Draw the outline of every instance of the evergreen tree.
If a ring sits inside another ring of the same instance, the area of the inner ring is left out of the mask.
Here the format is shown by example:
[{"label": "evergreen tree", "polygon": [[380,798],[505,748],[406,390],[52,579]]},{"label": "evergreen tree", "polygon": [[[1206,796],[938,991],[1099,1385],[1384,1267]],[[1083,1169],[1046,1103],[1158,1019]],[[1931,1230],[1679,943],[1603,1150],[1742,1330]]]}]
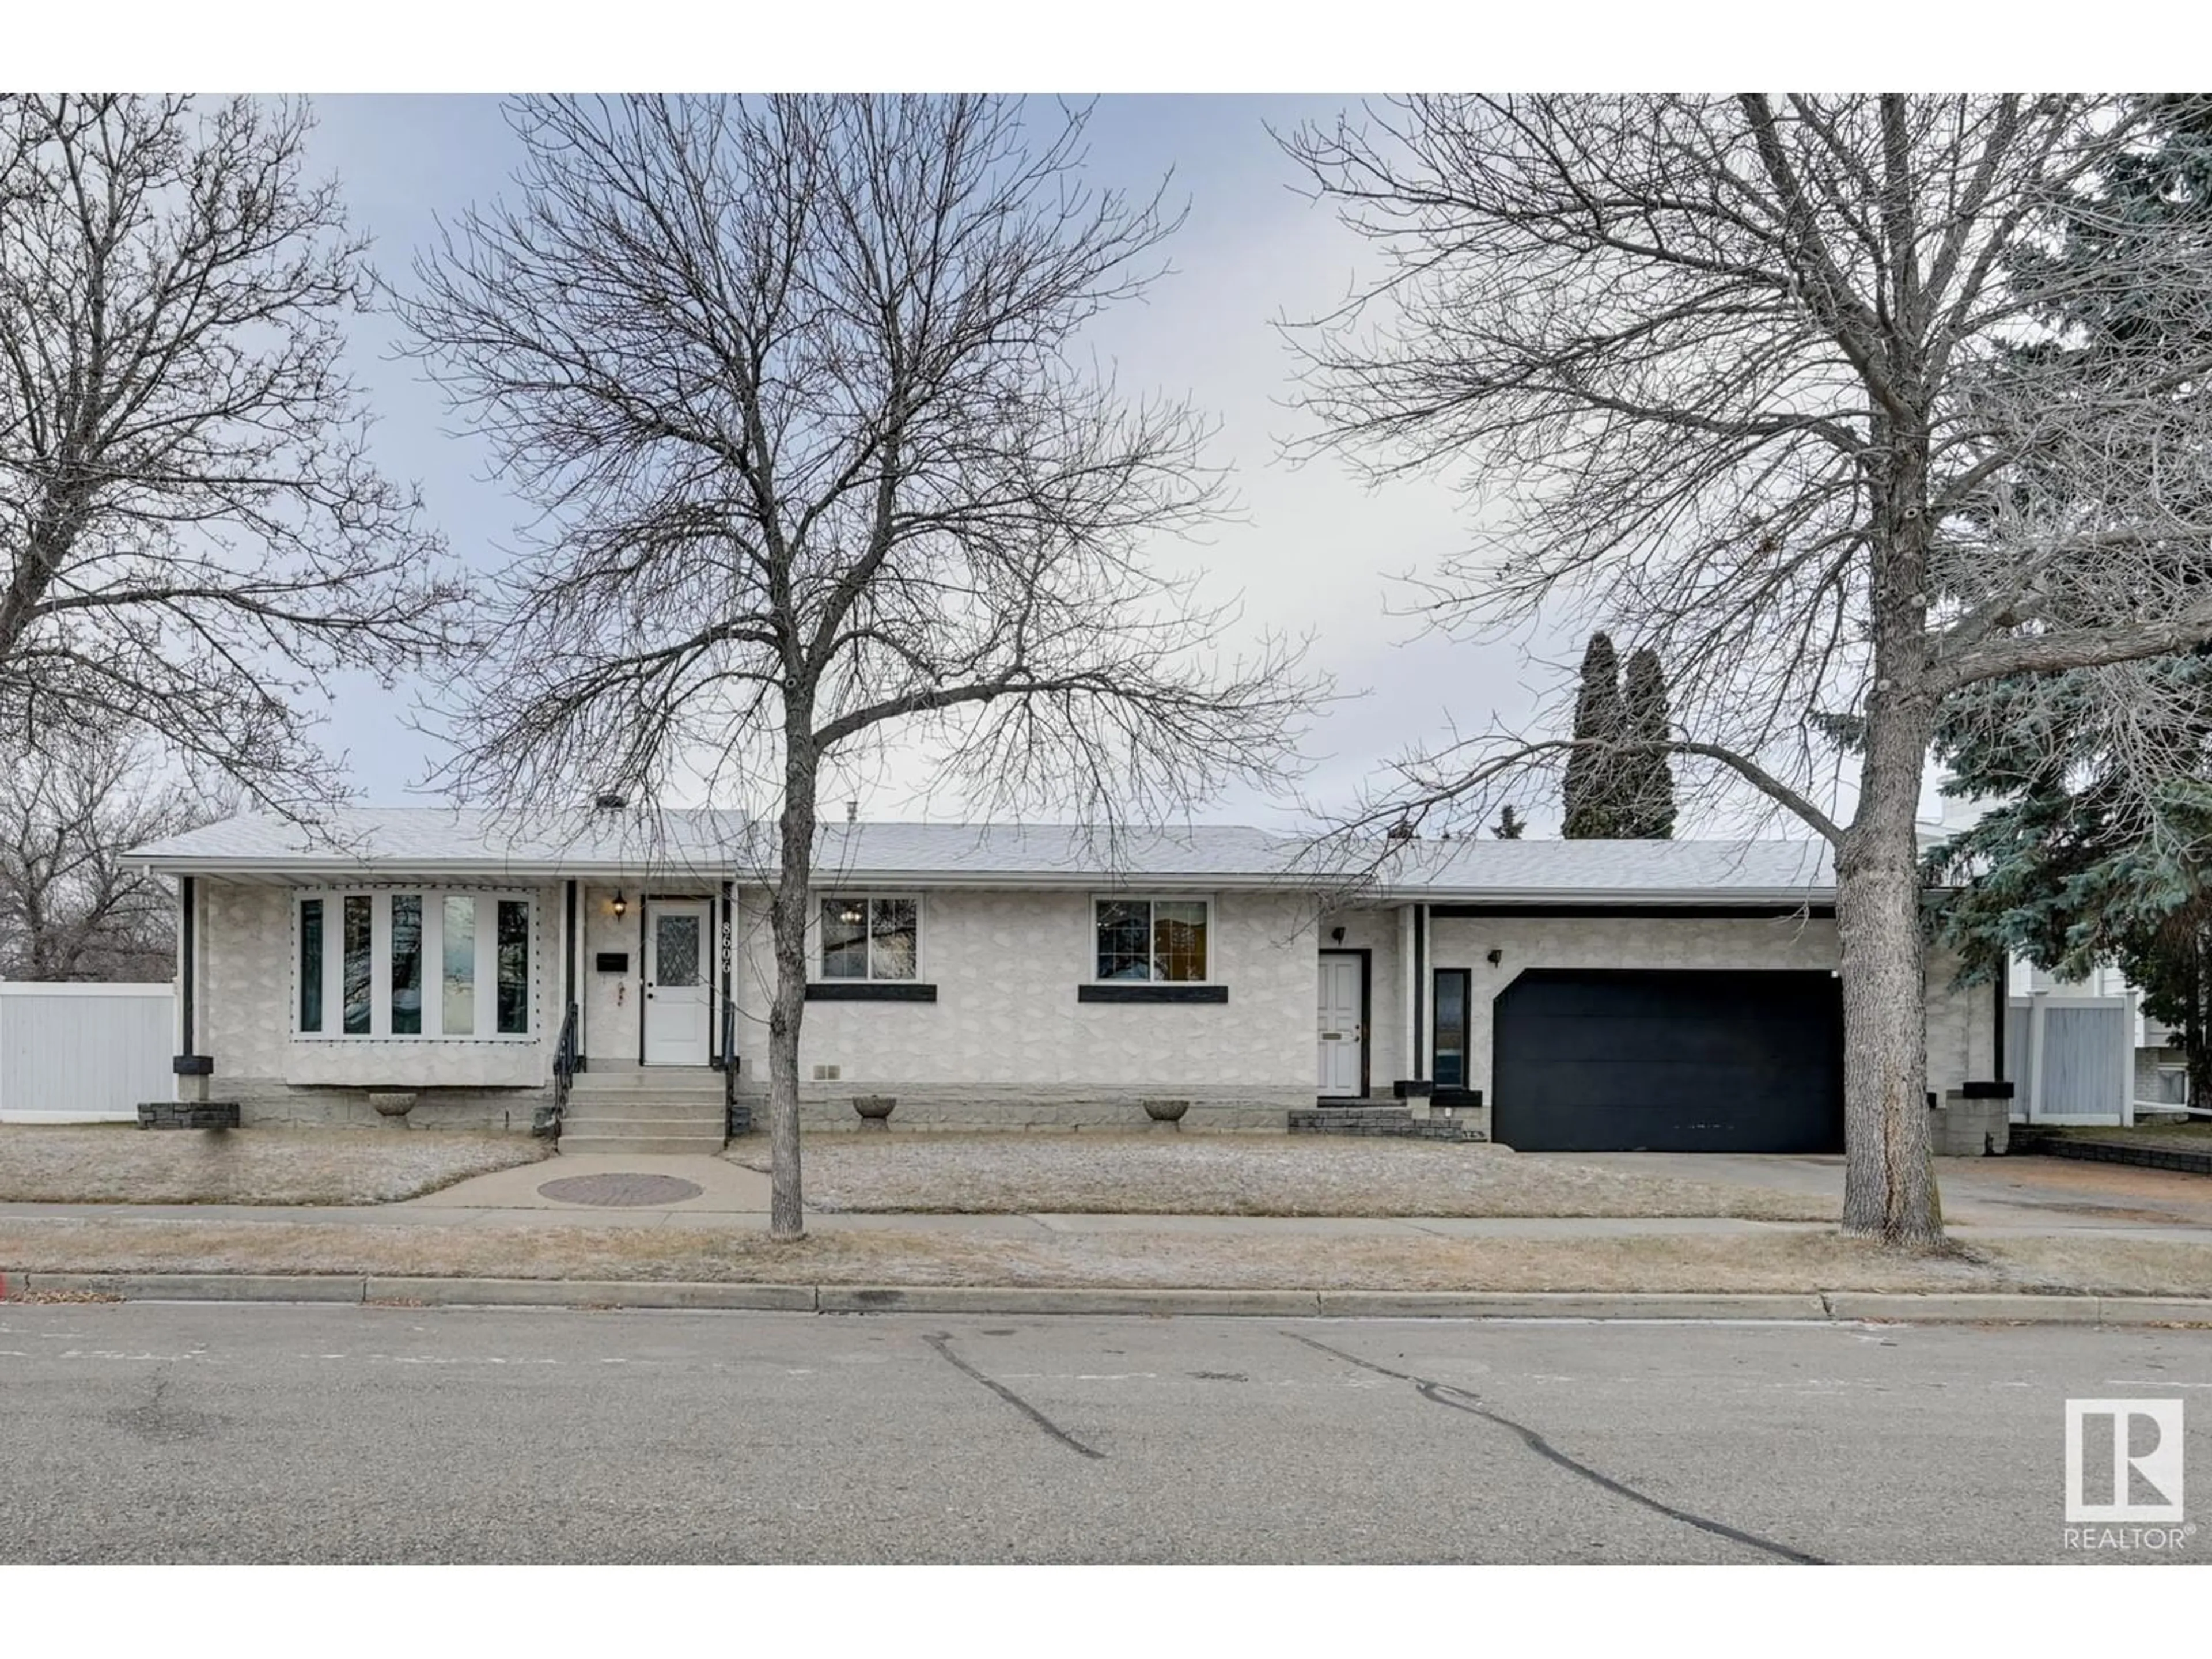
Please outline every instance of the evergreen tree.
[{"label": "evergreen tree", "polygon": [[1509,803],[1503,806],[1498,821],[1492,828],[1492,833],[1497,839],[1516,841],[1522,838],[1527,821],[1520,817],[1515,808]]},{"label": "evergreen tree", "polygon": [[1625,722],[1630,741],[1649,746],[1626,755],[1620,770],[1623,781],[1622,809],[1627,820],[1626,836],[1638,839],[1671,839],[1677,813],[1673,773],[1668,752],[1662,746],[1671,736],[1666,682],[1656,653],[1647,648],[1632,652],[1626,663],[1625,690]]},{"label": "evergreen tree", "polygon": [[[1943,931],[1987,978],[2001,972],[2008,952],[2070,977],[2111,963],[2142,990],[2146,1012],[2185,1034],[2193,1099],[2212,1097],[2212,655],[2201,649],[2139,666],[2124,695],[2099,683],[2098,670],[1987,683],[1947,708],[1936,747],[1954,774],[1945,793],[1999,801],[1975,826],[1929,854],[1936,878],[1968,883],[1942,918]],[[2131,240],[2212,235],[2212,113],[2202,100],[2158,98],[2165,122],[2160,143],[2118,159],[2098,192],[2083,199],[2063,245],[2046,256],[2055,269],[2092,270],[2113,264]],[[2040,349],[2069,353],[2088,368],[2185,341],[2201,353],[2212,331],[2201,296],[2146,294],[2108,284],[2051,319],[2068,330],[2065,343]],[[2147,802],[2125,780],[2148,765],[2163,781]]]},{"label": "evergreen tree", "polygon": [[1626,734],[1626,714],[1621,694],[1618,657],[1609,635],[1601,630],[1589,637],[1582,666],[1572,733],[1577,744],[1568,759],[1563,783],[1564,836],[1570,839],[1618,839],[1628,834],[1620,794],[1620,755],[1617,748]]}]

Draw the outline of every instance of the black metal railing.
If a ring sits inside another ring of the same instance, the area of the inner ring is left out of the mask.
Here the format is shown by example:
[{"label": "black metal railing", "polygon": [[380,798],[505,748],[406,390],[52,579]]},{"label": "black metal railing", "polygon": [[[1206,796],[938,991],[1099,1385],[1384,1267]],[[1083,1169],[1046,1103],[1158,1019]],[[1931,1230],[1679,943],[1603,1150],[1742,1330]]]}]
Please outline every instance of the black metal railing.
[{"label": "black metal railing", "polygon": [[577,1003],[570,1002],[567,1006],[553,1058],[553,1097],[550,1105],[539,1110],[533,1122],[533,1133],[557,1141],[577,1066],[580,1015]]}]

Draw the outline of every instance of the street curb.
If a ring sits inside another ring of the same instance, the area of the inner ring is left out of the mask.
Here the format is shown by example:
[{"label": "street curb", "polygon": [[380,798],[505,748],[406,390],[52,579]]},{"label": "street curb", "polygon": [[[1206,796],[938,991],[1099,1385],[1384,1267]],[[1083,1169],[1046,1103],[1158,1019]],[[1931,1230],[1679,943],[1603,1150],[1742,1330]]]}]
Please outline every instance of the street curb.
[{"label": "street curb", "polygon": [[1468,1292],[1322,1291],[1319,1296],[1321,1314],[1343,1317],[1559,1318],[1630,1320],[1673,1319],[1822,1321],[1830,1316],[1819,1293],[1781,1294],[1758,1293]]},{"label": "street curb", "polygon": [[817,1290],[819,1312],[827,1313],[914,1312],[939,1313],[1249,1316],[1312,1317],[1321,1313],[1319,1293],[1310,1291],[1256,1290],[1058,1288],[1042,1287],[822,1285]]},{"label": "street curb", "polygon": [[536,1279],[385,1275],[301,1275],[0,1272],[0,1301],[60,1292],[136,1300],[456,1306],[532,1306],[869,1314],[890,1312],[994,1315],[1716,1321],[2212,1326],[2212,1298],[2014,1293],[1686,1293],[1384,1291],[1007,1286],[812,1285],[746,1283]]},{"label": "street curb", "polygon": [[[1931,1321],[1961,1322],[2027,1320],[2039,1323],[2102,1323],[2106,1304],[2123,1304],[2130,1298],[2106,1298],[2091,1296],[1961,1292],[1894,1293],[1835,1291],[1823,1294],[1830,1316],[1841,1322]],[[2205,1302],[2200,1317],[2212,1319],[2212,1302]]]},{"label": "street curb", "polygon": [[611,1281],[495,1279],[443,1279],[419,1276],[370,1276],[366,1282],[365,1301],[419,1304],[425,1305],[602,1307],[726,1310],[815,1311],[817,1297],[813,1286],[689,1281]]},{"label": "street curb", "polygon": [[366,1281],[362,1275],[50,1273],[0,1273],[0,1300],[9,1295],[64,1292],[114,1296],[127,1300],[145,1300],[356,1304],[364,1300]]}]

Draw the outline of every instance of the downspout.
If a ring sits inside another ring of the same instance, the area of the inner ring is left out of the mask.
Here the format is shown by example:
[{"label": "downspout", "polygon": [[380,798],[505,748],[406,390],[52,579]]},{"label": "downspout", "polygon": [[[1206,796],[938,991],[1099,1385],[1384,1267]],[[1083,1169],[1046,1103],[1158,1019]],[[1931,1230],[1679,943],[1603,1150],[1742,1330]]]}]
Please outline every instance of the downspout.
[{"label": "downspout", "polygon": [[181,1030],[180,1054],[190,1056],[196,1053],[195,1041],[196,927],[196,879],[190,875],[180,878],[179,1000]]},{"label": "downspout", "polygon": [[2007,1080],[2006,1057],[2007,1029],[2009,1001],[2009,963],[2008,960],[2005,971],[1997,975],[1995,983],[1992,1069],[1993,1079],[1999,1082]]},{"label": "downspout", "polygon": [[1416,1080],[1429,1080],[1431,1074],[1429,1057],[1428,1008],[1429,906],[1425,902],[1414,906],[1413,941],[1414,981],[1413,989],[1413,1076]]},{"label": "downspout", "polygon": [[581,944],[578,928],[579,913],[579,884],[573,878],[565,882],[564,907],[564,1023],[568,1009],[575,1009],[577,1019],[574,1060],[576,1071],[583,1069],[584,1041],[581,1006],[578,999],[579,957]]},{"label": "downspout", "polygon": [[179,1047],[172,1069],[177,1079],[174,1097],[179,1100],[202,1101],[207,1097],[203,1072],[196,1058],[197,883],[192,876],[179,878]]}]

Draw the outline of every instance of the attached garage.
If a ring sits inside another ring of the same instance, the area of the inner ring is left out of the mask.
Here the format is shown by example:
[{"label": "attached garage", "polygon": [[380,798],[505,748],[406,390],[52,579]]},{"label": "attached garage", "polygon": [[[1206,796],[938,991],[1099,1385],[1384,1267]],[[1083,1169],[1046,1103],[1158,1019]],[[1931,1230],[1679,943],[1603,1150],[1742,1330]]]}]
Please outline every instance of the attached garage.
[{"label": "attached garage", "polygon": [[1497,996],[1492,1012],[1492,1138],[1522,1151],[1649,1151],[1832,1153],[1843,1147],[1842,1026],[1839,985],[1826,971],[1535,969],[1522,972]]}]

